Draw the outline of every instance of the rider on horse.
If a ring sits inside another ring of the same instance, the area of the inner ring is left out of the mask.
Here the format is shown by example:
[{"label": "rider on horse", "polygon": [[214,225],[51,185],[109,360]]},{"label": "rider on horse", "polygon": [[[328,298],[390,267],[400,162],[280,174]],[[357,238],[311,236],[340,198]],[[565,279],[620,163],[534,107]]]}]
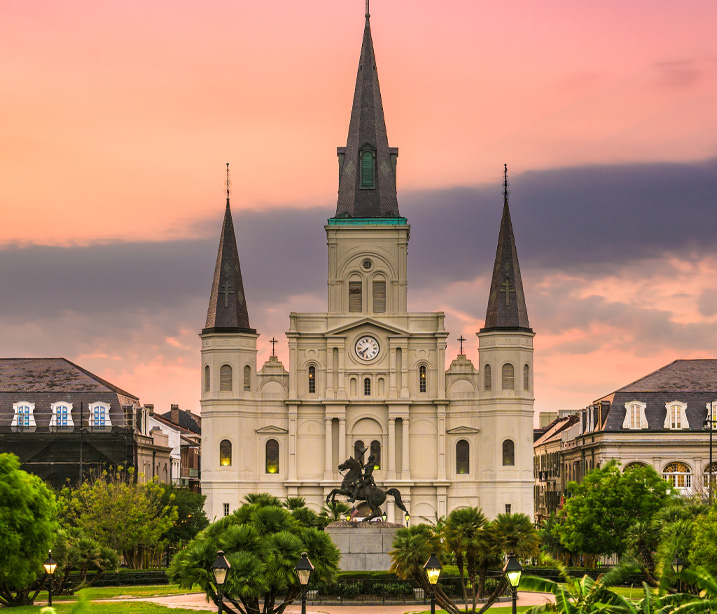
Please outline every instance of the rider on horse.
[{"label": "rider on horse", "polygon": [[[353,503],[358,497],[360,491],[363,486],[364,498],[366,498],[366,494],[369,487],[375,488],[375,481],[373,477],[373,472],[375,468],[375,457],[372,453],[368,458],[367,462],[363,467],[364,471],[362,479],[356,482],[352,496],[348,500]],[[367,448],[363,448],[361,455],[367,450]]]}]

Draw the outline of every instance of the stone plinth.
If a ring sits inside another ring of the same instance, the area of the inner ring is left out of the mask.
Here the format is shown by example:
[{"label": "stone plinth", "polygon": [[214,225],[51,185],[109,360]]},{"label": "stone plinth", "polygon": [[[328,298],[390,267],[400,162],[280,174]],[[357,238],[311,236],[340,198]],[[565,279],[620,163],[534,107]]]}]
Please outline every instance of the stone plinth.
[{"label": "stone plinth", "polygon": [[325,530],[339,550],[342,555],[339,564],[341,571],[388,571],[391,565],[389,551],[391,550],[395,533],[403,525],[386,522],[361,522],[337,521],[328,525]]}]

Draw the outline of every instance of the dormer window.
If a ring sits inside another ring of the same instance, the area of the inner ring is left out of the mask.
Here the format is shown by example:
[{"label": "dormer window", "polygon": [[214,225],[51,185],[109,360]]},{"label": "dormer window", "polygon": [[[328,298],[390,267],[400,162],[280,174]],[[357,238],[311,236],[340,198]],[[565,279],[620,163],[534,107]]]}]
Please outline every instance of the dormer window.
[{"label": "dormer window", "polygon": [[72,404],[67,402],[56,402],[51,404],[52,413],[50,421],[50,427],[70,427],[74,426],[72,416]]},{"label": "dormer window", "polygon": [[689,425],[686,413],[687,404],[678,401],[674,401],[666,404],[666,415],[664,423],[664,429],[678,430],[689,429]]},{"label": "dormer window", "polygon": [[648,425],[645,413],[646,403],[635,400],[625,404],[626,412],[625,418],[623,422],[622,428],[635,430],[648,428]]},{"label": "dormer window", "polygon": [[375,155],[374,151],[368,150],[363,150],[360,155],[360,189],[375,189]]},{"label": "dormer window", "polygon": [[110,414],[109,413],[110,405],[102,402],[89,403],[89,426],[99,428],[111,426]]},{"label": "dormer window", "polygon": [[13,403],[14,414],[11,426],[27,428],[36,426],[34,414],[35,403],[22,402]]}]

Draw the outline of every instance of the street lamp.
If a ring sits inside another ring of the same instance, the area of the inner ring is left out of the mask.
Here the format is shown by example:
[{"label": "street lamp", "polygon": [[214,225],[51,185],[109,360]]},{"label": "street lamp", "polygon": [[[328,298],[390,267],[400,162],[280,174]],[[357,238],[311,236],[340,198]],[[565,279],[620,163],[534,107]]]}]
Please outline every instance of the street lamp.
[{"label": "street lamp", "polygon": [[684,570],[685,562],[680,558],[679,554],[676,554],[672,562],[672,568],[674,572],[678,575],[678,591],[680,592],[682,591],[681,582],[681,575],[683,568]]},{"label": "street lamp", "polygon": [[512,614],[517,614],[517,588],[519,585],[523,569],[515,555],[511,553],[508,557],[508,559],[503,569],[503,571],[506,576],[511,587],[512,599]]},{"label": "street lamp", "polygon": [[52,592],[54,572],[55,572],[57,566],[57,562],[53,559],[52,555],[52,551],[50,549],[49,553],[48,558],[43,564],[44,570],[50,577],[49,587],[48,591],[49,595],[48,601],[48,605],[52,607]]},{"label": "street lamp", "polygon": [[382,514],[381,518],[383,522],[386,522],[387,520],[387,513],[384,511]]},{"label": "street lamp", "polygon": [[442,570],[442,565],[434,552],[423,566],[426,573],[430,587],[431,605],[431,614],[435,614],[435,588]]},{"label": "street lamp", "polygon": [[218,589],[218,614],[222,614],[223,608],[223,595],[222,590],[229,570],[231,566],[225,557],[223,551],[218,551],[216,559],[212,565],[211,569],[214,575]]},{"label": "street lamp", "polygon": [[405,518],[406,525],[408,528],[410,520],[410,516],[409,513],[406,513],[404,518]]},{"label": "street lamp", "polygon": [[306,552],[303,552],[300,559],[295,566],[295,571],[298,577],[299,582],[301,586],[302,598],[302,608],[301,613],[306,614],[306,590],[312,571],[313,573],[314,568],[309,559]]}]

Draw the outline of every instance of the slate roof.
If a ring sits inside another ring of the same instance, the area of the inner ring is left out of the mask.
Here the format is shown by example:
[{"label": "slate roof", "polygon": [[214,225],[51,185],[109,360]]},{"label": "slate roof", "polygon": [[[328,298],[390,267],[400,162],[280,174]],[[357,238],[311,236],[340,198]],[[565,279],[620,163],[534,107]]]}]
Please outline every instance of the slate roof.
[{"label": "slate roof", "polygon": [[[375,218],[400,217],[396,192],[396,178],[391,154],[398,155],[398,150],[389,148],[383,108],[370,27],[369,15],[367,13],[351,115],[347,143],[345,149],[340,148],[338,153],[344,153],[339,182],[339,189],[336,213],[336,217]],[[371,189],[360,189],[360,167],[359,152],[367,147],[375,151],[375,187]]]},{"label": "slate roof", "polygon": [[172,421],[172,412],[170,411],[163,414],[159,414],[159,417],[173,425],[177,425],[181,428],[196,434],[201,434],[201,418],[185,410],[178,409],[178,425]]},{"label": "slate roof", "polygon": [[507,186],[506,184],[502,217],[486,315],[484,327],[481,332],[504,329],[532,331],[529,323],[512,224],[509,208]]},{"label": "slate roof", "polygon": [[255,333],[256,331],[250,328],[248,313],[244,291],[239,258],[229,200],[227,197],[225,213],[220,239],[206,322],[202,333],[221,332],[234,332]]},{"label": "slate roof", "polygon": [[562,431],[578,422],[579,419],[577,415],[573,414],[562,418],[556,418],[551,424],[546,427],[546,431],[539,439],[534,442],[534,448],[556,439],[560,439]]},{"label": "slate roof", "polygon": [[703,431],[707,410],[706,404],[717,401],[717,359],[699,359],[697,360],[677,360],[621,388],[601,400],[610,399],[611,405],[603,430],[608,431],[620,431],[626,414],[625,404],[635,400],[646,403],[645,413],[649,430],[675,432],[663,428],[667,410],[666,404],[675,401],[687,404],[686,414],[690,431]]}]

